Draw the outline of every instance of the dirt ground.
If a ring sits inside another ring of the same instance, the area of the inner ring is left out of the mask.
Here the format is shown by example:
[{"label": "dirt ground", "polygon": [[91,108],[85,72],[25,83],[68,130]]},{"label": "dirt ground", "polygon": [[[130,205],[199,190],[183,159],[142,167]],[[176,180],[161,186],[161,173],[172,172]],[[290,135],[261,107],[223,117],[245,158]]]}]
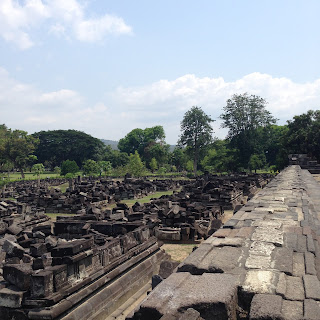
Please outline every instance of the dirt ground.
[{"label": "dirt ground", "polygon": [[313,176],[319,183],[320,181],[320,174],[313,174]]}]

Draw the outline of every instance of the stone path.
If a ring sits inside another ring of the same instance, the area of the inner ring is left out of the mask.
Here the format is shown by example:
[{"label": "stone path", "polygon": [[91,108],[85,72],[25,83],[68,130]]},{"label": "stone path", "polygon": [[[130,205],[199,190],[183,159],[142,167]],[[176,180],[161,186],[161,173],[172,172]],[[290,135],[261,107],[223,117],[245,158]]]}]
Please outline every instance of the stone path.
[{"label": "stone path", "polygon": [[185,260],[178,266],[177,271],[159,285],[141,305],[139,310],[126,319],[162,319],[188,319],[192,320],[209,319],[281,319],[285,320],[306,319],[320,320],[320,185],[307,170],[301,170],[299,166],[290,166],[284,170],[239,211],[220,229],[209,238]]}]

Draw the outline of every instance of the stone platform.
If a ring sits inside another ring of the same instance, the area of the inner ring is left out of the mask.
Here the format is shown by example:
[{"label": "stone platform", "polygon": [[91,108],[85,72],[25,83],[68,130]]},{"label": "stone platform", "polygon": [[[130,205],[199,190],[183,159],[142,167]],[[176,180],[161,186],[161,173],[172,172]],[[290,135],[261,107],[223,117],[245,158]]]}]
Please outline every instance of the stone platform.
[{"label": "stone platform", "polygon": [[185,319],[193,320],[226,319],[250,319],[254,320],[271,319],[293,320],[298,319],[320,319],[320,186],[307,170],[303,170],[298,166],[290,166],[283,171],[229,220],[226,224],[209,238],[184,261],[178,266],[177,271],[157,286],[135,312],[127,318],[132,320]]}]

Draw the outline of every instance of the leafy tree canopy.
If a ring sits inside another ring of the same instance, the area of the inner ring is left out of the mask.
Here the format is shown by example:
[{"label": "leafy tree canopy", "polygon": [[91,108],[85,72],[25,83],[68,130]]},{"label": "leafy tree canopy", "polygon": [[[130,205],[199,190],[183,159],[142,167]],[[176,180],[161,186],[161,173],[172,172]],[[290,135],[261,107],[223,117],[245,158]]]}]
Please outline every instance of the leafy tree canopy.
[{"label": "leafy tree canopy", "polygon": [[119,150],[128,154],[134,154],[136,150],[141,156],[143,160],[149,163],[153,157],[156,158],[157,162],[160,164],[167,162],[169,146],[165,142],[165,134],[164,130],[162,126],[154,126],[154,127],[143,129],[137,128],[128,133],[124,138],[120,139],[118,146]]},{"label": "leafy tree canopy", "polygon": [[216,139],[212,144],[205,157],[201,162],[201,164],[204,170],[210,173],[227,172],[233,172],[237,171],[238,167],[237,156],[237,150],[229,148],[227,141],[223,140]]},{"label": "leafy tree canopy", "polygon": [[307,154],[312,157],[315,157],[319,162],[320,160],[320,110],[312,111],[314,110],[310,110],[306,113],[293,117],[293,120],[288,121],[288,129],[285,140],[285,145],[289,153],[303,153]]},{"label": "leafy tree canopy", "polygon": [[90,176],[91,175],[98,175],[101,171],[101,169],[99,165],[96,161],[91,159],[87,159],[83,164],[83,173]]},{"label": "leafy tree canopy", "polygon": [[66,160],[62,162],[61,167],[61,174],[64,175],[68,174],[69,173],[74,174],[79,171],[79,168],[77,164],[74,160]]},{"label": "leafy tree canopy", "polygon": [[135,177],[141,177],[145,169],[143,162],[142,162],[138,152],[136,150],[134,154],[130,154],[129,159],[128,169],[129,173],[133,175]]},{"label": "leafy tree canopy", "polygon": [[105,149],[104,143],[100,140],[80,131],[74,130],[55,130],[51,131],[41,131],[33,134],[33,136],[38,138],[40,142],[36,149],[35,153],[41,163],[49,162],[51,167],[60,166],[63,161],[67,160],[74,160],[80,166],[86,159],[100,160]]},{"label": "leafy tree canopy", "polygon": [[189,150],[193,157],[193,167],[194,175],[196,175],[198,161],[202,151],[212,142],[212,134],[213,130],[210,123],[215,121],[209,117],[202,109],[194,105],[190,110],[186,112],[183,119],[181,123],[181,134],[177,145],[187,146]]},{"label": "leafy tree canopy", "polygon": [[228,138],[231,143],[231,146],[239,150],[239,159],[242,167],[247,167],[249,162],[250,156],[255,153],[259,154],[264,151],[261,147],[261,141],[259,141],[257,131],[260,128],[266,127],[276,123],[276,120],[266,108],[266,100],[258,96],[245,94],[236,94],[232,96],[232,98],[227,100],[227,105],[223,108],[224,113],[219,116],[223,120],[222,127],[224,128],[228,128]]},{"label": "leafy tree canopy", "polygon": [[24,131],[20,130],[13,130],[9,129],[3,124],[0,128],[0,147],[1,155],[0,157],[3,161],[12,163],[14,167],[18,169],[21,173],[22,178],[24,178],[24,170],[25,166],[30,164],[37,159],[33,154],[33,153],[38,142],[36,138]]}]

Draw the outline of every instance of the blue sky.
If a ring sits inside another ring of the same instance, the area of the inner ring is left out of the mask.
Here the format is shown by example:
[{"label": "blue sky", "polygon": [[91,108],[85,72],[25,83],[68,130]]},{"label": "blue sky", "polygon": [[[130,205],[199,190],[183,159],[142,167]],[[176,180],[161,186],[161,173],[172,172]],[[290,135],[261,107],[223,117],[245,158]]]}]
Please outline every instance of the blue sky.
[{"label": "blue sky", "polygon": [[315,0],[242,1],[215,1],[163,0],[159,1],[53,0],[0,0],[0,122],[14,129],[22,129],[31,133],[42,130],[69,129],[81,130],[99,138],[118,140],[132,129],[163,125],[167,136],[167,142],[174,144],[178,138],[183,114],[194,105],[199,106],[215,120],[214,127],[216,137],[224,137],[226,131],[221,129],[218,118],[227,99],[234,94],[246,92],[259,95],[268,101],[267,107],[282,125],[287,120],[310,109],[318,109],[320,104],[320,18],[320,2]]}]

